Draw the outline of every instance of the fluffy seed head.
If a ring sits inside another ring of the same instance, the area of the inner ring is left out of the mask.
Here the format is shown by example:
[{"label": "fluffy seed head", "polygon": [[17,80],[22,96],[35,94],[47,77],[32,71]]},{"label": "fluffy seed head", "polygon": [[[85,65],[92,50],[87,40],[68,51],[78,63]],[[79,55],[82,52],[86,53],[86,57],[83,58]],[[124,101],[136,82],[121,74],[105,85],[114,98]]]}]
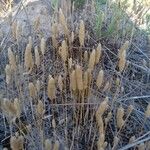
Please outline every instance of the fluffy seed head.
[{"label": "fluffy seed head", "polygon": [[117,117],[116,115],[117,119],[117,127],[120,128],[123,126],[124,122],[123,118],[124,114],[124,109],[121,107],[120,106],[117,110]]},{"label": "fluffy seed head", "polygon": [[40,46],[42,54],[43,56],[45,53],[46,46],[46,42],[45,38],[42,38],[41,41]]},{"label": "fluffy seed head", "polygon": [[105,98],[105,99],[100,105],[96,113],[98,116],[102,116],[104,112],[105,112],[108,107],[108,97]]},{"label": "fluffy seed head", "polygon": [[66,20],[61,8],[59,10],[59,21],[62,25],[64,29],[65,33],[65,35],[69,35],[69,33]]},{"label": "fluffy seed head", "polygon": [[37,79],[36,84],[36,89],[39,94],[39,92],[41,87],[40,84],[41,84],[39,79],[38,81]]},{"label": "fluffy seed head", "polygon": [[28,88],[29,88],[29,92],[30,96],[31,97],[35,99],[37,95],[37,93],[36,88],[32,82],[30,82]]},{"label": "fluffy seed head", "polygon": [[33,64],[33,61],[31,49],[31,44],[27,44],[25,52],[25,66],[27,71],[30,70],[32,70],[34,62]]},{"label": "fluffy seed head", "polygon": [[96,84],[99,89],[102,85],[104,78],[104,71],[102,70],[100,70],[98,76],[97,77]]},{"label": "fluffy seed head", "polygon": [[83,81],[82,74],[82,70],[81,66],[77,65],[76,66],[76,71],[75,69],[76,73],[76,77],[77,85],[78,90],[83,90]]},{"label": "fluffy seed head", "polygon": [[37,115],[40,115],[42,117],[45,111],[44,108],[43,102],[40,100],[38,100],[37,109],[36,107]]},{"label": "fluffy seed head", "polygon": [[64,63],[65,61],[66,63],[68,56],[68,48],[67,44],[65,40],[63,40],[61,46],[61,57]]},{"label": "fluffy seed head", "polygon": [[58,86],[60,91],[62,92],[63,88],[63,79],[61,75],[59,75],[58,80]]},{"label": "fluffy seed head", "polygon": [[126,62],[126,51],[124,50],[123,52],[119,54],[119,64],[118,62],[119,71],[122,72],[124,70]]},{"label": "fluffy seed head", "polygon": [[80,21],[79,30],[79,38],[80,46],[83,46],[84,45],[85,35],[85,25],[83,20]]},{"label": "fluffy seed head", "polygon": [[49,99],[53,100],[54,99],[56,98],[56,94],[54,93],[56,93],[55,80],[50,74],[49,76],[48,85],[47,92],[48,90],[48,95]]},{"label": "fluffy seed head", "polygon": [[70,87],[74,92],[77,88],[77,83],[76,78],[76,74],[75,70],[73,70],[70,76]]},{"label": "fluffy seed head", "polygon": [[102,48],[100,43],[99,43],[97,49],[96,48],[96,53],[95,57],[96,55],[95,61],[96,65],[99,61],[102,53]]},{"label": "fluffy seed head", "polygon": [[71,37],[71,41],[73,44],[74,40],[74,32],[72,30]]},{"label": "fluffy seed head", "polygon": [[16,117],[18,117],[19,118],[21,113],[21,109],[20,102],[18,98],[15,98],[14,101],[14,106],[16,110]]},{"label": "fluffy seed head", "polygon": [[8,50],[8,55],[9,63],[11,67],[11,70],[16,71],[17,66],[16,63],[16,59],[14,54],[12,50],[11,49],[10,47]]},{"label": "fluffy seed head", "polygon": [[24,148],[23,149],[24,145],[23,147],[24,141],[24,139],[22,135],[21,135],[17,137],[15,136],[11,136],[10,141],[10,145],[12,150],[23,150]]},{"label": "fluffy seed head", "polygon": [[96,53],[94,48],[90,55],[89,61],[88,68],[92,70],[94,69],[95,61],[95,59],[96,55],[95,57]]},{"label": "fluffy seed head", "polygon": [[119,58],[122,56],[119,56],[123,53],[122,52],[127,50],[129,46],[129,41],[126,41],[119,50],[119,55],[118,53]]},{"label": "fluffy seed head", "polygon": [[10,116],[16,117],[17,115],[17,111],[15,105],[14,107],[14,103],[7,99],[4,99],[3,102],[3,107],[7,114]]},{"label": "fluffy seed head", "polygon": [[34,50],[35,56],[35,63],[38,68],[40,65],[40,57],[37,45]]},{"label": "fluffy seed head", "polygon": [[6,83],[9,84],[10,84],[11,78],[11,71],[12,73],[11,67],[8,63],[5,68],[6,78]]}]

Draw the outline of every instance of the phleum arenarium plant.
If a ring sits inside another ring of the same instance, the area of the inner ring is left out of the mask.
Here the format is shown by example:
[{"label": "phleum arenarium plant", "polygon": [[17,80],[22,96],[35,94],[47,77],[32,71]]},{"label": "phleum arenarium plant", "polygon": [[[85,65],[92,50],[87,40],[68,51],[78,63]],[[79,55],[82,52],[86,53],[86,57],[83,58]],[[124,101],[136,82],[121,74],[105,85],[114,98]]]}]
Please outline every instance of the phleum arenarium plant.
[{"label": "phleum arenarium plant", "polygon": [[[141,143],[141,139],[149,129],[144,125],[149,125],[150,109],[148,101],[142,113],[138,111],[139,104],[132,100],[137,97],[131,94],[131,102],[128,99],[128,95],[133,91],[130,91],[134,85],[133,79],[129,77],[131,73],[131,63],[128,59],[128,53],[132,44],[130,39],[122,39],[121,45],[119,42],[118,47],[108,46],[108,41],[103,40],[103,37],[99,38],[102,33],[97,36],[94,26],[88,19],[92,16],[89,12],[95,13],[96,9],[95,1],[92,0],[92,3],[87,3],[83,11],[80,18],[75,19],[74,4],[57,8],[53,6],[54,12],[54,18],[51,27],[51,37],[47,39],[43,36],[38,43],[34,43],[35,36],[29,36],[26,45],[23,50],[23,59],[13,46],[8,48],[8,62],[5,68],[5,79],[6,83],[5,94],[2,101],[2,111],[7,120],[10,125],[10,146],[13,150],[32,149],[52,150],[67,149],[96,149],[100,150],[109,149],[126,149],[126,147],[142,148],[148,145],[148,139]],[[114,24],[117,20],[113,20],[108,27],[106,35],[112,31],[115,32]],[[102,29],[102,23],[106,18],[108,14],[103,14],[102,21],[96,25],[96,30]],[[13,24],[12,35],[15,40],[18,39],[19,31],[16,35],[16,29]],[[128,130],[133,122],[135,126],[132,131]],[[141,121],[137,120],[141,115]],[[61,3],[67,4],[65,0]],[[38,27],[34,26],[36,32]],[[120,13],[115,15],[120,17]],[[13,90],[15,94],[9,92]],[[116,23],[119,27],[119,22]],[[55,4],[53,0],[53,5]]]}]

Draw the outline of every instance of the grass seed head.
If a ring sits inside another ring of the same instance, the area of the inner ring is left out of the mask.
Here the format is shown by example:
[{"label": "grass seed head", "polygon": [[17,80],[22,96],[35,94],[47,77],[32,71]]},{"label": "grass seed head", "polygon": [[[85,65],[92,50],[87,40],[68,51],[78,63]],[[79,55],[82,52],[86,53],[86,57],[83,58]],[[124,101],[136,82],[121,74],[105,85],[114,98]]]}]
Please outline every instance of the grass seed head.
[{"label": "grass seed head", "polygon": [[96,48],[96,53],[95,57],[96,55],[95,61],[96,65],[98,63],[102,54],[102,48],[100,43],[99,43],[97,49]]},{"label": "grass seed head", "polygon": [[88,67],[89,69],[93,70],[94,68],[96,55],[95,49],[94,48],[90,55]]},{"label": "grass seed head", "polygon": [[96,113],[98,116],[102,116],[108,107],[108,98],[107,96],[103,102],[102,101],[98,108],[98,111],[97,109]]},{"label": "grass seed head", "polygon": [[36,83],[36,89],[39,94],[40,88],[41,90],[41,86],[40,83],[41,85],[40,80],[37,80]]},{"label": "grass seed head", "polygon": [[47,92],[48,90],[48,95],[49,99],[51,99],[52,100],[56,98],[56,91],[55,80],[50,74],[49,76],[48,85]]},{"label": "grass seed head", "polygon": [[79,91],[83,90],[83,80],[82,75],[83,75],[82,71],[82,67],[78,65],[76,65],[76,71],[75,69],[76,75],[76,77],[77,87]]},{"label": "grass seed head", "polygon": [[119,63],[118,64],[119,70],[121,73],[124,69],[126,64],[126,51],[122,51],[124,52],[120,53],[119,58]]},{"label": "grass seed head", "polygon": [[38,68],[40,65],[40,56],[37,45],[34,49],[35,57],[35,63]]},{"label": "grass seed head", "polygon": [[42,117],[45,111],[43,102],[40,100],[38,100],[37,109],[36,107],[37,115],[40,115]]},{"label": "grass seed head", "polygon": [[17,66],[16,63],[16,59],[14,54],[12,50],[11,49],[10,47],[8,50],[8,55],[9,63],[11,67],[11,70],[16,71]]},{"label": "grass seed head", "polygon": [[80,46],[84,46],[85,36],[85,25],[83,20],[80,21],[79,30],[79,38]]},{"label": "grass seed head", "polygon": [[102,70],[100,70],[98,76],[97,77],[96,84],[99,89],[101,87],[104,80],[104,71]]},{"label": "grass seed head", "polygon": [[22,135],[21,135],[17,137],[15,136],[11,136],[10,141],[10,145],[12,150],[23,150],[24,148],[23,143],[24,145],[24,139]]},{"label": "grass seed head", "polygon": [[30,82],[28,86],[29,90],[30,97],[34,98],[35,99],[37,95],[37,93],[36,88],[32,82]]},{"label": "grass seed head", "polygon": [[6,83],[9,85],[11,81],[11,76],[12,72],[11,67],[8,63],[5,68],[6,78]]},{"label": "grass seed head", "polygon": [[123,121],[124,113],[124,109],[121,107],[120,106],[117,110],[117,117],[116,115],[117,123],[117,127],[120,129],[124,124],[124,119]]},{"label": "grass seed head", "polygon": [[76,74],[75,70],[73,70],[70,76],[70,88],[74,91],[76,91],[77,87]]},{"label": "grass seed head", "polygon": [[61,75],[59,75],[58,80],[58,86],[60,91],[62,92],[63,88],[63,79]]},{"label": "grass seed head", "polygon": [[64,63],[65,61],[66,63],[68,56],[68,47],[66,41],[64,41],[66,40],[62,41],[61,48],[61,57]]},{"label": "grass seed head", "polygon": [[18,117],[19,118],[21,114],[21,107],[20,102],[18,98],[15,98],[14,101],[14,106],[16,110],[16,117]]},{"label": "grass seed head", "polygon": [[42,38],[41,41],[40,46],[43,57],[44,56],[46,48],[46,42],[45,38]]},{"label": "grass seed head", "polygon": [[27,71],[32,70],[34,62],[33,64],[33,61],[32,54],[31,49],[31,47],[32,49],[31,44],[27,44],[25,52],[25,60],[24,64],[25,62],[25,67]]}]

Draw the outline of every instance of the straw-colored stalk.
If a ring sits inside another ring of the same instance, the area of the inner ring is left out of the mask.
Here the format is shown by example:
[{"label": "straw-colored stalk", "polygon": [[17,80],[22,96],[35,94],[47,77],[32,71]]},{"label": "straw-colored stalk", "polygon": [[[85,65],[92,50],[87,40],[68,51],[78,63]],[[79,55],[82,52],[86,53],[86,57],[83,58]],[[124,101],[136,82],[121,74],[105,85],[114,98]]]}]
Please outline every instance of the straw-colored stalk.
[{"label": "straw-colored stalk", "polygon": [[25,52],[25,61],[24,59],[25,63],[25,67],[27,71],[31,71],[33,67],[33,63],[34,65],[33,61],[31,49],[32,48],[31,43],[29,44],[27,44]]},{"label": "straw-colored stalk", "polygon": [[85,71],[84,74],[84,79],[83,77],[84,81],[84,85],[83,83],[84,87],[84,90],[88,88],[88,71]]},{"label": "straw-colored stalk", "polygon": [[50,75],[49,74],[48,86],[47,90],[49,99],[52,100],[56,98],[56,92],[55,79]]},{"label": "straw-colored stalk", "polygon": [[16,71],[17,66],[16,63],[16,59],[14,54],[12,50],[11,49],[10,47],[8,50],[8,55],[9,63],[11,67],[12,72],[13,71]]},{"label": "straw-colored stalk", "polygon": [[98,76],[97,77],[96,84],[99,90],[100,86],[101,87],[104,80],[104,71],[102,70],[100,70]]},{"label": "straw-colored stalk", "polygon": [[117,110],[117,114],[116,118],[117,122],[117,126],[119,129],[123,126],[125,121],[124,122],[123,116],[124,118],[124,109],[121,107],[120,106]]},{"label": "straw-colored stalk", "polygon": [[77,87],[76,74],[75,70],[74,69],[70,75],[70,89],[74,91],[76,91]]},{"label": "straw-colored stalk", "polygon": [[44,56],[46,48],[46,42],[45,38],[43,38],[41,39],[40,48],[43,56]]},{"label": "straw-colored stalk", "polygon": [[102,55],[102,48],[100,43],[99,43],[97,48],[96,49],[96,53],[95,58],[96,56],[95,61],[96,64],[99,63],[101,55]]},{"label": "straw-colored stalk", "polygon": [[83,20],[80,21],[79,30],[79,38],[80,46],[84,46],[85,36],[85,25]]},{"label": "straw-colored stalk", "polygon": [[88,68],[92,70],[94,69],[95,61],[96,55],[95,57],[96,53],[94,48],[90,55],[89,61]]},{"label": "straw-colored stalk", "polygon": [[76,74],[76,78],[77,86],[78,90],[81,91],[83,90],[83,80],[82,75],[83,75],[82,71],[82,67],[78,65],[76,65],[76,69],[75,70]]},{"label": "straw-colored stalk", "polygon": [[40,65],[40,56],[37,45],[34,49],[35,57],[35,63],[38,68]]}]

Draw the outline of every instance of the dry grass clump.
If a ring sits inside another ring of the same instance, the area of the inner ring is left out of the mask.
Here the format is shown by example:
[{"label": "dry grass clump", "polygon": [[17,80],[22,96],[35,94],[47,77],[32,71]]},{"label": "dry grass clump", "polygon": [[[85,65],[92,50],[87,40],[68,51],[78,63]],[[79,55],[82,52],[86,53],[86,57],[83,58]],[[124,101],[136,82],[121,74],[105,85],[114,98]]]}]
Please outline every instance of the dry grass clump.
[{"label": "dry grass clump", "polygon": [[[82,18],[78,20],[71,20],[76,15],[71,11],[75,8],[71,5],[64,7],[54,11],[54,19],[51,26],[52,33],[51,37],[47,39],[43,37],[39,40],[40,44],[34,42],[34,37],[29,36],[26,46],[23,51],[23,60],[19,52],[17,59],[16,58],[14,47],[8,49],[8,64],[6,64],[5,73],[6,88],[3,100],[2,110],[10,125],[10,146],[13,150],[32,149],[38,148],[44,150],[75,149],[96,149],[101,150],[114,149],[126,149],[126,146],[141,149],[147,144],[148,139],[141,142],[143,137],[147,136],[146,132],[150,129],[147,125],[150,125],[150,103],[148,106],[143,101],[143,112],[138,110],[139,102],[134,101],[135,97],[134,92],[132,88],[139,90],[137,83],[130,79],[130,65],[127,54],[131,44],[126,38],[119,46],[113,48],[107,44],[107,40],[101,39],[96,39],[96,35],[92,29],[87,27],[91,25],[87,18]],[[94,11],[96,9],[93,1],[92,4],[87,4],[82,15],[86,12],[88,14],[90,10]],[[67,12],[71,17],[67,17]],[[130,124],[134,122],[134,125]]]}]

